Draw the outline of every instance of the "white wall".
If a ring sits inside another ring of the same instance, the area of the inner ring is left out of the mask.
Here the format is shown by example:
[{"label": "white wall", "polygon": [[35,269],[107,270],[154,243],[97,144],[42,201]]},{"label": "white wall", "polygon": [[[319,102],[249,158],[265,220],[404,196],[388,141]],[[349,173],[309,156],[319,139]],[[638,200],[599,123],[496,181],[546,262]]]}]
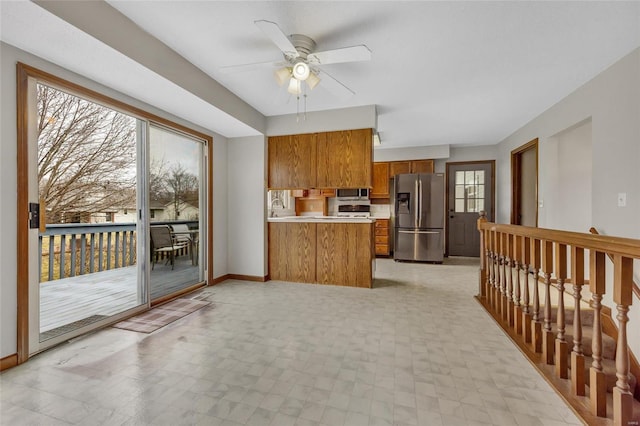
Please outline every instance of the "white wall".
[{"label": "white wall", "polygon": [[[640,47],[629,54],[501,142],[498,147],[498,197],[498,222],[508,223],[510,216],[511,194],[510,177],[510,151],[538,137],[540,150],[545,152],[539,164],[540,176],[543,177],[547,166],[551,165],[549,157],[550,138],[591,119],[592,162],[591,223],[603,234],[633,238],[640,238],[640,134]],[[630,322],[636,330],[640,322],[640,301],[636,297],[630,313]],[[630,346],[636,355],[640,354],[640,333],[630,332],[629,337]],[[540,189],[546,199],[553,199],[556,195],[554,184],[545,179],[545,187]],[[617,207],[617,193],[627,193],[627,207]],[[546,210],[540,216],[545,218],[545,223],[555,223],[555,212]],[[611,298],[612,288],[609,282],[604,303],[608,306],[616,308]],[[636,270],[636,279],[640,276]]]},{"label": "white wall", "polygon": [[306,120],[304,120],[301,113],[297,118],[295,114],[291,114],[267,117],[266,135],[270,136],[298,134],[344,130],[371,128],[373,129],[377,128],[377,114],[375,105],[364,106],[347,108],[313,112],[308,112]]},{"label": "white wall", "polygon": [[266,137],[261,137],[230,138],[227,145],[228,197],[227,221],[228,231],[228,273],[263,277],[267,275],[266,254],[266,163]]},{"label": "white wall", "polygon": [[215,279],[228,274],[228,229],[227,222],[228,218],[227,214],[228,210],[228,171],[227,167],[228,143],[228,139],[222,136],[216,136],[213,142],[213,222],[213,275]]},{"label": "white wall", "polygon": [[381,147],[376,147],[374,150],[374,161],[378,162],[391,161],[398,161],[420,159],[435,159],[448,158],[450,155],[450,145],[445,145],[414,147],[392,148],[385,148],[383,144]]},{"label": "white wall", "polygon": [[538,200],[543,202],[543,207],[539,209],[539,227],[580,232],[587,232],[592,225],[592,126],[591,119],[575,127],[549,138],[539,152],[539,162],[544,165],[539,176],[539,189]]},{"label": "white wall", "polygon": [[437,159],[434,165],[434,171],[438,173],[446,173],[446,163],[453,162],[482,161],[493,160],[497,159],[497,145],[481,145],[479,146],[457,147],[451,147],[447,158]]},{"label": "white wall", "polygon": [[[16,241],[17,179],[17,171],[16,160],[17,156],[16,107],[16,62],[20,61],[116,99],[213,137],[215,150],[215,141],[226,141],[223,137],[130,97],[107,88],[7,44],[0,42],[0,149],[0,192],[2,199],[0,206],[0,240],[6,244],[0,244],[0,358],[16,353],[17,308],[16,304],[17,284],[17,260],[15,245],[6,243]],[[226,240],[216,241],[218,249],[214,253],[214,268],[217,264],[223,272],[226,261]],[[219,195],[224,199],[226,188],[226,175],[214,180],[214,202]],[[227,162],[224,153],[219,160],[214,158],[214,168]],[[216,276],[223,274],[213,270]],[[219,213],[214,206],[214,214]],[[225,227],[225,223],[215,225]]]}]

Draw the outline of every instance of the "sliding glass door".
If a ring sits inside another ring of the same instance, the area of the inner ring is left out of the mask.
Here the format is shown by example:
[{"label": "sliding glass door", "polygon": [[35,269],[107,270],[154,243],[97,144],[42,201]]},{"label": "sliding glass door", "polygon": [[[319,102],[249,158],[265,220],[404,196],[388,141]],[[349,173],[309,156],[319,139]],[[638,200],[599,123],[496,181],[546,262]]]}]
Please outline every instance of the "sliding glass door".
[{"label": "sliding glass door", "polygon": [[31,79],[29,84],[31,120],[29,198],[40,202],[30,204],[29,244],[30,248],[29,327],[29,350],[33,353],[110,322],[116,318],[148,307],[148,296],[144,278],[143,260],[145,251],[145,238],[139,238],[144,227],[138,212],[144,203],[144,188],[143,157],[146,122],[138,118],[63,89]]},{"label": "sliding glass door", "polygon": [[119,101],[23,64],[18,64],[18,239],[18,305],[17,342],[19,363],[25,361],[29,356],[61,342],[128,317],[205,284],[208,237],[207,228],[210,224],[208,194],[210,181],[207,160],[211,138]]},{"label": "sliding glass door", "polygon": [[150,259],[151,263],[150,284],[150,296],[152,301],[162,300],[172,295],[186,290],[204,281],[203,242],[206,212],[204,176],[205,172],[205,141],[183,133],[152,123],[149,132],[149,183]]}]

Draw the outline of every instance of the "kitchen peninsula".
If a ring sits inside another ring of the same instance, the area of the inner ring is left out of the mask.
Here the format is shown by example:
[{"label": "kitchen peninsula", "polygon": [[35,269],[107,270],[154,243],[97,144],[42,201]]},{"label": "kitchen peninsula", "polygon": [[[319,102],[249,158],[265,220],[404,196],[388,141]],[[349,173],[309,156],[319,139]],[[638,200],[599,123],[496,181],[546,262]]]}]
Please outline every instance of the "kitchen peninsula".
[{"label": "kitchen peninsula", "polygon": [[[268,170],[267,189],[291,191],[296,201],[293,209],[295,216],[268,218],[268,232],[269,278],[275,280],[371,288],[375,263],[375,221],[368,218],[346,218],[327,215],[327,200],[337,196],[336,192],[342,188],[365,188],[367,193],[372,184],[372,161],[373,153],[372,128],[277,136],[271,136],[268,140]],[[365,200],[369,202],[367,194]]]},{"label": "kitchen peninsula", "polygon": [[291,216],[293,217],[268,218],[269,238],[269,278],[276,280],[371,288],[375,264],[374,241],[374,226],[375,220],[363,218],[341,218],[326,216]]}]

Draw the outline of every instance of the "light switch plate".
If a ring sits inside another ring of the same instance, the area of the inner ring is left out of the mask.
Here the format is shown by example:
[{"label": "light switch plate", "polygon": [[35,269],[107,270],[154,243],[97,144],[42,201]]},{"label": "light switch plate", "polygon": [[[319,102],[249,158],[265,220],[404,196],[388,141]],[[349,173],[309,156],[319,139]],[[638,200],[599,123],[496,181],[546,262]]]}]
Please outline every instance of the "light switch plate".
[{"label": "light switch plate", "polygon": [[625,207],[626,205],[626,193],[618,193],[618,207]]}]

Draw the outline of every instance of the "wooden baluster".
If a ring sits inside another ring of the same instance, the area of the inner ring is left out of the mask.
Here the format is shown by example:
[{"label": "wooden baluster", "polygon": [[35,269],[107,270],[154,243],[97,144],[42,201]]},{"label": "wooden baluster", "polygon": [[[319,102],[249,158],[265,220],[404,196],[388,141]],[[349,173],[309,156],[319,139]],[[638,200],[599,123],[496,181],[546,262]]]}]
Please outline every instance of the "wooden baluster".
[{"label": "wooden baluster", "polygon": [[503,293],[502,266],[503,259],[502,246],[502,234],[498,232],[496,234],[496,283],[497,287],[496,296],[496,312],[501,318],[502,312],[502,297]]},{"label": "wooden baluster", "polygon": [[491,263],[490,264],[491,285],[490,300],[490,305],[493,311],[496,312],[496,290],[497,286],[496,265],[497,261],[496,240],[496,232],[490,230]]},{"label": "wooden baluster", "polygon": [[554,364],[554,347],[555,337],[552,328],[552,321],[551,317],[552,313],[550,291],[551,293],[551,277],[553,270],[553,241],[544,241],[542,244],[542,263],[544,278],[545,291],[544,314],[543,337],[543,354],[546,364]]},{"label": "wooden baluster", "polygon": [[507,265],[509,261],[508,252],[507,242],[508,234],[504,233],[501,233],[500,245],[501,255],[501,277],[502,284],[501,289],[502,293],[501,302],[501,314],[503,321],[508,321],[508,288]]},{"label": "wooden baluster", "polygon": [[517,334],[522,334],[522,319],[521,296],[521,286],[520,275],[521,277],[520,269],[522,254],[522,236],[514,236],[513,255],[513,262],[516,274],[516,279],[514,285],[514,309],[513,313],[514,321],[514,327]]},{"label": "wooden baluster", "polygon": [[557,323],[557,335],[555,343],[555,368],[557,376],[564,379],[568,378],[568,343],[565,338],[566,323],[565,318],[564,293],[564,284],[567,277],[567,246],[559,243],[555,243],[555,272],[557,280],[558,292]]},{"label": "wooden baluster", "polygon": [[584,248],[572,246],[571,251],[571,274],[573,282],[574,304],[573,337],[573,347],[571,355],[571,374],[572,390],[575,395],[585,396],[585,376],[584,378],[585,364],[582,347],[581,300],[581,293],[584,282]]},{"label": "wooden baluster", "polygon": [[633,408],[633,395],[630,388],[629,381],[629,352],[627,340],[627,327],[629,306],[632,304],[633,268],[633,259],[616,254],[613,256],[614,272],[614,290],[613,299],[616,304],[618,314],[617,316],[619,328],[616,352],[616,385],[613,389],[613,415],[614,425],[619,426],[627,426],[632,424]]},{"label": "wooden baluster", "polygon": [[522,237],[522,251],[521,266],[524,271],[522,318],[522,322],[523,338],[526,343],[530,343],[532,340],[532,315],[530,311],[529,298],[530,300],[529,283],[529,270],[530,266],[533,262],[531,256],[531,247],[530,238],[526,237]]},{"label": "wooden baluster", "polygon": [[488,259],[487,263],[488,269],[488,280],[487,303],[488,307],[493,310],[493,289],[495,284],[494,275],[494,266],[493,243],[493,233],[491,230],[487,230]]},{"label": "wooden baluster", "polygon": [[495,270],[496,290],[494,304],[495,302],[495,312],[499,315],[501,315],[501,297],[502,291],[501,260],[502,262],[501,256],[500,245],[501,235],[498,231],[495,234]]},{"label": "wooden baluster", "polygon": [[533,350],[538,353],[542,351],[542,324],[540,320],[540,308],[538,278],[540,270],[540,241],[532,238],[530,247],[531,253],[531,257],[533,264],[530,266],[533,271],[533,316],[531,325],[532,329],[532,334],[531,338]]},{"label": "wooden baluster", "polygon": [[514,310],[513,285],[513,236],[510,234],[505,234],[505,246],[506,250],[505,253],[506,289],[506,313],[505,317],[507,322],[511,328],[514,324],[513,314]]},{"label": "wooden baluster", "polygon": [[491,290],[491,307],[494,313],[498,311],[498,287],[500,284],[500,277],[498,273],[499,271],[498,267],[500,260],[498,253],[498,233],[494,231],[491,234],[491,282],[493,287]]},{"label": "wooden baluster", "polygon": [[601,417],[606,417],[607,408],[606,405],[606,398],[607,388],[605,375],[602,364],[602,347],[601,304],[602,297],[606,290],[605,265],[605,253],[590,250],[590,273],[589,284],[592,295],[592,305],[594,312],[592,347],[593,359],[592,365],[590,369],[590,399],[592,414]]}]

